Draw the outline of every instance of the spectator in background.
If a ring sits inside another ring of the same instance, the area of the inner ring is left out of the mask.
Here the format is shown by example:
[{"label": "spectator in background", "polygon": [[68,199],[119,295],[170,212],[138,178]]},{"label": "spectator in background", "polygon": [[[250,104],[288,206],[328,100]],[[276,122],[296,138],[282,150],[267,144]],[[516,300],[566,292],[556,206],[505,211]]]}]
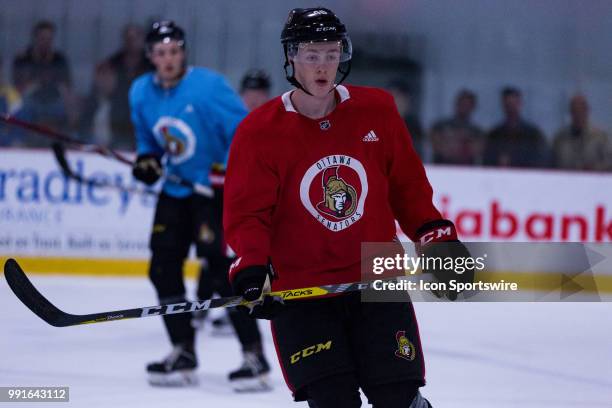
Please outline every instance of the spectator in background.
[{"label": "spectator in background", "polygon": [[133,149],[133,131],[130,114],[128,95],[131,84],[134,79],[153,68],[146,55],[145,44],[145,33],[141,26],[134,24],[127,24],[122,31],[122,47],[102,64],[111,67],[115,76],[115,87],[110,98],[110,114],[113,137],[109,142],[112,147]]},{"label": "spectator in background", "polygon": [[433,163],[443,164],[470,165],[480,164],[484,141],[483,133],[481,129],[472,122],[472,116],[477,104],[477,99],[475,94],[471,91],[463,89],[458,93],[455,100],[454,113],[453,117],[438,121],[433,125],[430,135],[433,153]]},{"label": "spectator in background", "polygon": [[79,134],[84,136],[94,143],[116,148],[128,150],[133,149],[133,144],[132,137],[121,138],[125,135],[114,132],[115,125],[114,119],[111,114],[112,108],[112,99],[116,90],[117,78],[115,70],[107,62],[96,66],[92,88],[90,93],[84,102],[79,123]]},{"label": "spectator in background", "polygon": [[268,74],[263,70],[253,69],[248,71],[241,80],[240,95],[248,111],[252,111],[262,105],[270,99],[271,82]]},{"label": "spectator in background", "polygon": [[[74,122],[77,116],[68,114],[76,111],[76,102],[70,88],[71,82],[69,65],[65,56],[54,48],[55,25],[48,21],[40,21],[35,26],[32,32],[32,41],[30,46],[21,54],[16,57],[13,62],[13,79],[16,87],[23,97],[23,105],[16,115],[22,119],[41,125],[64,131]],[[35,146],[40,145],[40,139],[25,134],[19,144],[23,146]]]},{"label": "spectator in background", "polygon": [[21,96],[17,89],[8,83],[4,83],[4,70],[3,59],[0,54],[0,113],[5,114],[12,114],[16,112],[21,107],[22,101]]},{"label": "spectator in background", "polygon": [[[0,114],[13,114],[20,108],[22,103],[20,94],[14,87],[9,84],[4,83],[3,78],[4,78],[3,61],[2,56],[0,56]],[[14,142],[14,134],[11,128],[0,121],[0,147],[11,146]]]},{"label": "spectator in background", "polygon": [[424,157],[424,144],[423,129],[420,121],[414,112],[413,100],[411,91],[406,83],[400,80],[394,80],[387,86],[387,90],[393,95],[396,106],[409,131],[412,138],[415,149],[421,158],[422,160]]},{"label": "spectator in background", "polygon": [[71,82],[69,65],[65,56],[60,52],[54,49],[55,26],[52,22],[46,21],[40,21],[33,27],[31,45],[21,54],[16,57],[13,63],[13,82],[17,89],[23,94],[27,94],[32,87],[63,86],[69,88]]},{"label": "spectator in background", "polygon": [[603,131],[589,124],[589,105],[585,95],[577,94],[571,98],[569,106],[571,121],[570,125],[559,130],[554,137],[553,148],[554,164],[556,168],[579,170],[612,170],[612,148],[609,136]]},{"label": "spectator in background", "polygon": [[510,167],[542,167],[548,165],[548,154],[546,142],[541,131],[534,125],[525,121],[521,116],[522,100],[521,92],[517,88],[507,87],[502,90],[502,105],[505,116],[505,120],[487,135],[486,145],[482,164],[493,166]]}]

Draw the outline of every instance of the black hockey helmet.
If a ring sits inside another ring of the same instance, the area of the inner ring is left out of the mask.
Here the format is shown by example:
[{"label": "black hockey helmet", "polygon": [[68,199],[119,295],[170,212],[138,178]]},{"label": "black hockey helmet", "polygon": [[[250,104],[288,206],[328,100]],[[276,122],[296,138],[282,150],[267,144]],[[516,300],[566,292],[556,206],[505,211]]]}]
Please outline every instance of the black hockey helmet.
[{"label": "black hockey helmet", "polygon": [[267,72],[263,70],[259,69],[250,69],[244,76],[241,81],[241,85],[240,87],[241,91],[248,90],[246,89],[263,90],[268,91],[271,87],[271,83],[270,78]]},{"label": "black hockey helmet", "polygon": [[338,83],[339,84],[345,80],[350,71],[350,63],[352,56],[352,45],[345,26],[335,14],[330,9],[319,7],[314,8],[297,8],[290,11],[289,15],[281,34],[281,42],[284,48],[285,60],[284,68],[287,80],[293,85],[308,93],[295,78],[294,71],[289,74],[288,67],[294,64],[289,60],[296,55],[300,44],[314,42],[336,41],[340,42],[342,50],[340,60],[345,66],[338,69],[342,76]]},{"label": "black hockey helmet", "polygon": [[177,41],[181,48],[185,49],[185,33],[181,28],[172,21],[168,20],[161,21],[157,21],[153,23],[146,37],[147,48],[149,52],[152,50],[154,44],[161,42],[167,42],[173,40]]}]

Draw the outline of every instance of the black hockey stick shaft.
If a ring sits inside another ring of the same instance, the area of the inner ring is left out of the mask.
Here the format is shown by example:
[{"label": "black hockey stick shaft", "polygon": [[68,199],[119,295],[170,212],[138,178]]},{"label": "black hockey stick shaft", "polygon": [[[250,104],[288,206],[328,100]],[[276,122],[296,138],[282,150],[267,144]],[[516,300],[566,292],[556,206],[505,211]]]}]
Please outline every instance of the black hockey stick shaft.
[{"label": "black hockey stick shaft", "polygon": [[60,142],[76,146],[81,150],[96,153],[119,161],[127,165],[133,166],[133,161],[116,151],[107,147],[100,145],[87,143],[69,136],[45,126],[40,125],[19,119],[13,116],[6,114],[1,114],[0,119],[5,122],[5,123],[26,129],[53,140],[57,142]]},{"label": "black hockey stick shaft", "polygon": [[[101,187],[110,187],[125,191],[144,194],[158,195],[159,194],[151,190],[128,187],[106,182],[102,182],[98,180],[85,178],[72,170],[66,157],[66,150],[63,144],[59,142],[54,142],[51,146],[55,157],[64,175],[81,183],[92,184]],[[172,182],[183,185],[192,189],[198,194],[208,197],[214,197],[214,191],[209,187],[203,185],[191,183],[172,174],[165,174],[164,177]]]},{"label": "black hockey stick shaft", "polygon": [[[231,307],[249,304],[243,298],[239,296],[218,298],[199,301],[190,301],[154,306],[104,312],[82,315],[75,315],[64,312],[55,306],[36,289],[15,259],[8,259],[4,266],[5,277],[10,288],[21,301],[35,314],[50,325],[57,327],[62,327],[144,317],[184,313],[217,308]],[[280,297],[285,300],[300,299],[364,290],[372,287],[374,282],[355,282],[351,283],[325,285],[306,288],[273,292],[269,295]],[[394,281],[399,278],[395,277],[380,280],[387,281]]]},{"label": "black hockey stick shaft", "polygon": [[[105,146],[95,144],[87,143],[51,129],[47,127],[28,122],[7,114],[0,114],[0,119],[6,123],[32,131],[55,141],[68,144],[79,150],[87,152],[92,152],[118,161],[129,166],[133,167],[134,161],[114,150]],[[198,183],[193,183],[178,176],[173,174],[165,174],[164,177],[169,181],[192,189],[195,193],[209,197],[214,195],[212,188]],[[74,172],[70,171],[65,175],[70,178],[72,174],[76,175]],[[64,153],[64,161],[67,166],[68,164]]]},{"label": "black hockey stick shaft", "polygon": [[64,176],[74,180],[80,183],[93,185],[98,187],[107,188],[112,188],[120,191],[124,191],[130,193],[145,194],[157,196],[159,194],[152,190],[128,186],[120,185],[106,181],[99,180],[94,178],[87,178],[75,172],[70,166],[66,157],[65,149],[63,144],[59,142],[54,142],[51,146],[56,160]]}]

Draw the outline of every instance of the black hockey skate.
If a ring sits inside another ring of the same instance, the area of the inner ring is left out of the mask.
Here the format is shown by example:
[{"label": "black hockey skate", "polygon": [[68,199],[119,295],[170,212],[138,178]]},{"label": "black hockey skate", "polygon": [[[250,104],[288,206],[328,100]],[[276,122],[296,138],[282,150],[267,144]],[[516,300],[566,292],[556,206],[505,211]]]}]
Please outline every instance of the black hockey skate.
[{"label": "black hockey skate", "polygon": [[147,365],[148,380],[151,385],[158,386],[187,386],[197,384],[197,377],[195,371],[197,367],[197,361],[195,353],[192,346],[176,345],[171,352],[163,361],[151,363]]},{"label": "black hockey skate", "polygon": [[266,374],[270,371],[269,365],[262,353],[250,352],[244,352],[243,354],[244,360],[242,366],[238,369],[232,372],[228,376],[233,388],[235,392],[255,392],[272,390]]}]

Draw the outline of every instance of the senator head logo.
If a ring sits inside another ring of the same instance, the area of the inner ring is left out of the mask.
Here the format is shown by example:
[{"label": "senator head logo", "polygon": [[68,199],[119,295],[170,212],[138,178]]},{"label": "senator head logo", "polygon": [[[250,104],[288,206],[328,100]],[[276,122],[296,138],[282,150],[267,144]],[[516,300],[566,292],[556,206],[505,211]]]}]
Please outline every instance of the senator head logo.
[{"label": "senator head logo", "polygon": [[398,331],[396,334],[396,340],[399,348],[395,352],[395,356],[409,361],[414,361],[416,354],[415,346],[408,339],[405,335],[405,331]]},{"label": "senator head logo", "polygon": [[177,156],[182,155],[185,151],[185,144],[180,137],[175,136],[170,128],[165,126],[160,129],[160,132],[165,142],[165,149],[170,155]]},{"label": "senator head logo", "polygon": [[157,141],[164,149],[168,155],[169,160],[173,164],[179,164],[186,161],[192,157],[195,151],[196,144],[196,140],[194,132],[188,124],[182,120],[174,117],[166,116],[161,116],[158,120],[153,129],[154,135]]},{"label": "senator head logo", "polygon": [[339,166],[332,166],[324,170],[321,177],[322,181],[322,192],[323,200],[317,204],[316,208],[321,212],[338,219],[343,219],[349,217],[355,213],[357,202],[357,194],[355,188],[343,180],[338,173]]},{"label": "senator head logo", "polygon": [[350,156],[337,154],[324,157],[316,162],[305,172],[300,185],[300,195],[301,201],[306,210],[322,225],[330,230],[335,232],[343,230],[353,225],[363,216],[365,200],[368,192],[368,184],[366,172],[361,162]]}]

